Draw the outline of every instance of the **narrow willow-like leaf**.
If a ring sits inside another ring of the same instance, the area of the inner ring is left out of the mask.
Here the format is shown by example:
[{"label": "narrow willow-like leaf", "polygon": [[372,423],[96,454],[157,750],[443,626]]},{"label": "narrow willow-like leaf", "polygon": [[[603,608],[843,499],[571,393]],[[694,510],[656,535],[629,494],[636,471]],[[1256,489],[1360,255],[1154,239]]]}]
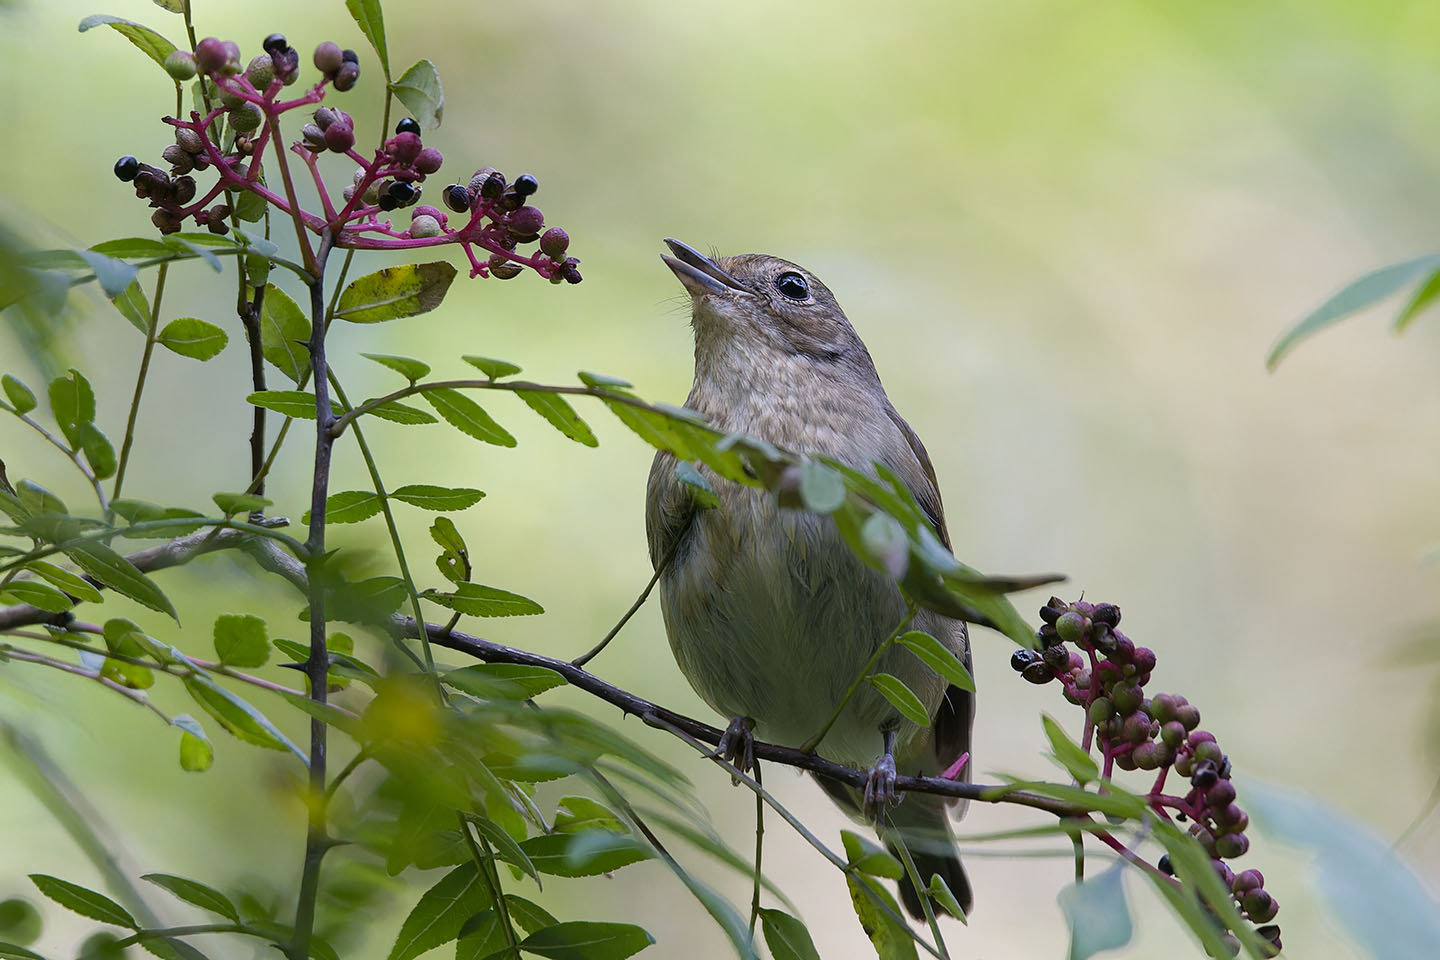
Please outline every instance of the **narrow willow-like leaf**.
[{"label": "narrow willow-like leaf", "polygon": [[416,382],[430,373],[431,369],[430,365],[418,360],[407,357],[393,355],[366,353],[360,355],[399,373],[412,383]]},{"label": "narrow willow-like leaf", "polygon": [[375,50],[384,74],[388,79],[390,72],[388,57],[388,46],[385,31],[381,0],[346,0],[346,7],[367,39]]},{"label": "narrow willow-like leaf", "polygon": [[152,29],[131,21],[110,15],[98,14],[85,17],[79,24],[79,31],[83,33],[97,26],[108,25],[127,38],[134,45],[162,67],[169,54],[175,51],[176,47],[162,35]]},{"label": "narrow willow-like leaf", "polygon": [[431,511],[454,511],[463,510],[479,502],[485,495],[481,490],[470,488],[450,488],[428,484],[409,484],[396,489],[389,495],[393,498]]},{"label": "narrow willow-like leaf", "polygon": [[143,874],[141,878],[160,887],[180,899],[200,908],[226,917],[235,922],[239,923],[239,913],[230,899],[222,893],[207,885],[191,879],[162,873]]},{"label": "narrow willow-like leaf", "polygon": [[540,883],[540,875],[516,840],[502,826],[487,818],[478,816],[469,818],[476,828],[494,847],[498,856],[517,867]]},{"label": "narrow willow-like leaf", "polygon": [[247,396],[247,402],[292,417],[311,420],[316,419],[315,396],[307,392],[295,390],[269,390],[253,392]]},{"label": "narrow willow-like leaf", "polygon": [[1099,768],[1095,759],[1071,739],[1057,721],[1047,714],[1043,714],[1042,721],[1046,735],[1051,743],[1053,754],[1060,763],[1082,786],[1098,778]]},{"label": "narrow willow-like leaf", "polygon": [[170,321],[159,333],[158,342],[177,354],[202,361],[212,358],[220,353],[228,343],[228,334],[218,326],[196,318],[185,317]]},{"label": "narrow willow-like leaf", "polygon": [[25,567],[78,600],[97,603],[103,601],[103,595],[92,585],[81,576],[43,560],[37,560],[26,563]]},{"label": "narrow willow-like leaf", "polygon": [[0,603],[27,604],[47,612],[58,613],[66,610],[73,606],[72,600],[61,590],[47,583],[28,579],[16,579],[0,588]]},{"label": "narrow willow-like leaf", "polygon": [[135,929],[139,928],[132,915],[123,907],[105,895],[74,883],[44,874],[30,874],[29,878],[44,896],[81,915],[101,922]]},{"label": "narrow willow-like leaf", "polygon": [[453,265],[443,260],[420,264],[408,264],[385,268],[352,281],[341,294],[335,314],[338,318],[357,323],[373,323],[423,314],[437,307],[443,300],[457,272]]},{"label": "narrow willow-like leaf", "polygon": [[390,83],[389,88],[410,112],[413,118],[425,129],[436,129],[443,119],[444,105],[444,91],[435,64],[427,59],[421,59],[406,69],[398,79]]},{"label": "narrow willow-like leaf", "polygon": [[1266,361],[1267,368],[1273,371],[1284,356],[1292,350],[1297,343],[1315,333],[1398,292],[1407,286],[1440,269],[1440,254],[1432,254],[1385,267],[1367,274],[1347,285],[1284,334],[1271,349]]},{"label": "narrow willow-like leaf", "polygon": [[387,960],[410,960],[435,947],[455,939],[468,919],[491,905],[491,898],[474,862],[467,862],[459,865],[423,894],[404,922]]},{"label": "narrow willow-like leaf", "polygon": [[449,671],[444,674],[444,682],[455,688],[482,698],[526,700],[554,687],[565,685],[567,681],[558,673],[547,668],[520,664],[498,664],[477,664]]},{"label": "narrow willow-like leaf", "polygon": [[74,545],[66,549],[67,555],[90,577],[121,594],[149,608],[167,614],[178,622],[178,615],[170,601],[155,583],[125,558],[112,549],[97,542],[87,542]]},{"label": "narrow willow-like leaf", "polygon": [[904,717],[922,727],[929,726],[930,718],[921,700],[903,681],[891,674],[882,673],[866,677],[866,681],[876,688]]},{"label": "narrow willow-like leaf", "polygon": [[456,390],[448,388],[426,390],[423,395],[444,419],[469,436],[499,446],[512,447],[516,445],[516,439],[492,418],[473,400]]},{"label": "narrow willow-like leaf", "polygon": [[898,638],[898,642],[912,652],[923,662],[950,683],[963,689],[974,692],[975,686],[971,674],[956,654],[946,647],[935,637],[922,631],[909,631]]},{"label": "narrow willow-like leaf", "polygon": [[624,923],[583,921],[567,921],[539,930],[520,943],[521,951],[554,960],[623,960],[639,952],[655,942],[653,937],[641,927]]},{"label": "narrow willow-like leaf", "polygon": [[504,590],[470,582],[456,584],[454,593],[440,593],[428,589],[420,594],[422,598],[468,615],[487,617],[498,617],[536,615],[545,612],[539,604],[523,596]]},{"label": "narrow willow-like leaf", "polygon": [[590,447],[598,446],[598,440],[590,427],[564,398],[556,394],[534,391],[520,391],[519,395],[526,405],[543,417],[564,435],[577,442]]}]

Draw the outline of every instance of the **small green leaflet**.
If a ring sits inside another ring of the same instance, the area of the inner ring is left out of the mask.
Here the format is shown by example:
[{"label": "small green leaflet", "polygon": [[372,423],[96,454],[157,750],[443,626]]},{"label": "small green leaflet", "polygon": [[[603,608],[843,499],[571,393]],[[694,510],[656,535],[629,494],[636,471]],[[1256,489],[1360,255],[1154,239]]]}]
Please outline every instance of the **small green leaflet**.
[{"label": "small green leaflet", "polygon": [[195,701],[212,716],[229,732],[244,742],[274,750],[290,750],[303,760],[307,759],[305,753],[284,735],[272,722],[253,706],[216,683],[207,676],[193,674],[184,678],[184,685]]},{"label": "small green leaflet", "polygon": [[35,560],[25,564],[27,568],[79,600],[90,602],[103,602],[103,595],[86,580],[76,574],[43,560]]},{"label": "small green leaflet", "polygon": [[590,447],[598,447],[598,440],[589,425],[578,415],[570,404],[560,395],[539,391],[518,391],[521,399],[533,410],[538,413],[564,435],[577,442]]},{"label": "small green leaflet", "polygon": [[407,108],[416,121],[425,129],[436,129],[443,119],[444,105],[444,91],[435,65],[429,59],[421,59],[404,71],[400,78],[390,83],[390,90]]},{"label": "small green leaflet", "polygon": [[46,583],[28,579],[13,580],[0,589],[0,602],[28,604],[41,610],[53,613],[59,613],[73,606],[71,599],[62,591]]},{"label": "small green leaflet", "polygon": [[105,895],[81,886],[52,876],[41,874],[30,874],[29,878],[44,896],[83,916],[106,923],[138,930],[138,926],[130,913],[123,907]]},{"label": "small green leaflet", "polygon": [[143,334],[148,334],[151,326],[151,309],[146,296],[140,287],[138,281],[133,281],[119,295],[110,298],[113,305],[133,326]]},{"label": "small green leaflet", "polygon": [[388,57],[388,48],[385,31],[381,0],[346,0],[346,7],[364,35],[375,50],[381,64],[382,70],[388,79],[390,72]]},{"label": "small green leaflet", "polygon": [[228,343],[228,336],[224,330],[213,324],[195,318],[185,317],[171,321],[163,328],[158,337],[158,342],[177,354],[203,361],[218,355]]},{"label": "small green leaflet", "polygon": [[867,839],[849,830],[841,830],[841,836],[848,864],[864,873],[896,880],[905,874],[904,868],[899,860]]},{"label": "small green leaflet", "polygon": [[782,911],[771,909],[760,909],[760,916],[765,940],[775,960],[820,960],[820,956],[804,923]]},{"label": "small green leaflet", "polygon": [[[910,930],[891,916],[891,911],[899,915],[899,909],[893,897],[877,883],[854,875],[847,875],[846,879],[854,910],[877,954],[878,960],[919,960]],[[882,910],[881,904],[889,907],[890,911]]]},{"label": "small green leaflet", "polygon": [[270,647],[265,621],[257,616],[245,614],[221,614],[216,618],[213,628],[213,640],[215,649],[221,663],[227,666],[254,667],[262,666],[268,659]]},{"label": "small green leaflet", "polygon": [[431,367],[424,362],[410,358],[401,356],[381,354],[363,353],[362,356],[399,373],[412,383],[416,382],[430,373]]},{"label": "small green leaflet", "polygon": [[311,334],[310,320],[289,295],[273,284],[266,284],[259,318],[262,353],[265,359],[298,384],[309,371],[311,364],[307,343]]},{"label": "small green leaflet", "polygon": [[567,684],[565,678],[551,669],[520,664],[497,664],[474,665],[449,671],[444,676],[444,682],[455,688],[481,698],[527,700],[549,689]]},{"label": "small green leaflet", "polygon": [[179,751],[179,759],[182,770],[189,772],[202,772],[209,769],[213,762],[214,751],[213,746],[200,723],[188,714],[179,714],[172,718],[172,724],[182,730]]},{"label": "small green leaflet", "polygon": [[467,363],[481,370],[491,381],[521,372],[521,367],[508,361],[475,355],[463,355],[462,359]]},{"label": "small green leaflet", "polygon": [[173,875],[160,873],[145,874],[140,878],[160,887],[180,899],[193,905],[225,917],[235,922],[239,923],[239,913],[228,897],[211,887],[197,881]]},{"label": "small green leaflet", "polygon": [[65,376],[58,377],[49,384],[48,394],[52,412],[61,430],[73,449],[80,448],[80,429],[83,425],[93,423],[96,413],[96,404],[94,391],[87,379],[78,370],[71,368]]},{"label": "small green leaflet", "polygon": [[557,924],[537,931],[520,944],[521,951],[554,960],[624,960],[654,943],[654,938],[642,928],[631,924],[607,922],[570,921]]},{"label": "small green leaflet", "polygon": [[465,614],[483,617],[498,617],[536,615],[545,612],[539,604],[523,596],[500,589],[473,583],[458,583],[454,593],[439,593],[432,589],[423,591],[419,597]]},{"label": "small green leaflet", "polygon": [[1051,744],[1054,756],[1059,762],[1082,786],[1098,778],[1099,768],[1094,758],[1071,739],[1057,721],[1048,714],[1043,714],[1042,721],[1046,735]]},{"label": "small green leaflet", "polygon": [[3,388],[5,394],[14,408],[15,412],[21,414],[27,413],[38,405],[35,395],[22,381],[10,374],[5,374],[0,379],[0,384]]},{"label": "small green leaflet", "polygon": [[[327,496],[325,518],[327,523],[353,523],[365,520],[378,514],[382,508],[382,501],[375,493],[367,491],[343,491]],[[307,509],[302,518],[302,522],[308,525],[310,521],[310,513]]]},{"label": "small green leaflet", "polygon": [[78,433],[81,448],[95,478],[101,480],[113,476],[117,468],[117,459],[115,451],[107,436],[92,422],[79,426]]},{"label": "small green leaflet", "polygon": [[396,489],[389,495],[394,499],[433,511],[452,511],[463,510],[479,502],[485,495],[481,490],[470,488],[450,488],[427,484],[409,484]]},{"label": "small green leaflet", "polygon": [[87,575],[119,593],[156,611],[168,614],[178,622],[178,616],[173,606],[157,585],[120,554],[98,542],[86,542],[72,545],[64,551]]},{"label": "small green leaflet", "polygon": [[432,310],[441,303],[458,271],[449,262],[437,261],[420,264],[408,264],[385,268],[353,280],[341,294],[335,313],[338,318],[357,323],[372,323],[422,314]]},{"label": "small green leaflet", "polygon": [[951,684],[973,693],[975,688],[972,676],[961,660],[935,637],[922,631],[909,631],[898,638],[898,642],[909,650]]},{"label": "small green leaflet", "polygon": [[921,727],[929,727],[930,718],[923,704],[915,693],[898,678],[891,674],[883,673],[866,677],[866,681],[873,686],[907,719]]},{"label": "small green leaflet", "polygon": [[77,249],[76,253],[93,271],[100,287],[107,298],[113,298],[119,295],[137,278],[138,268],[124,261],[93,250]]},{"label": "small green leaflet", "polygon": [[468,919],[491,905],[491,898],[474,862],[468,861],[456,867],[424,893],[404,921],[387,960],[410,960],[431,949],[455,939]]},{"label": "small green leaflet", "polygon": [[463,432],[470,436],[488,443],[508,447],[516,446],[516,439],[495,421],[473,400],[456,390],[449,388],[426,390],[423,395],[444,419]]},{"label": "small green leaflet", "polygon": [[220,510],[228,517],[236,514],[260,511],[266,507],[272,505],[272,500],[252,494],[227,492],[212,493],[212,499]]},{"label": "small green leaflet", "polygon": [[605,831],[590,830],[571,834],[540,834],[524,841],[519,844],[538,871],[545,874],[564,877],[583,877],[606,873],[649,858],[647,850],[630,838]]}]

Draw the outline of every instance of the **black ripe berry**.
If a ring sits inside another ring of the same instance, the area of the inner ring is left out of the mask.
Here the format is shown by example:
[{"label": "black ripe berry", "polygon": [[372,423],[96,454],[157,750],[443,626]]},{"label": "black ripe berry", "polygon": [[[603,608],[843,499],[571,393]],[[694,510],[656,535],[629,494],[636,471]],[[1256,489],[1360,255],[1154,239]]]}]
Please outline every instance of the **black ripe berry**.
[{"label": "black ripe berry", "polygon": [[513,186],[515,193],[522,197],[527,197],[535,193],[538,189],[538,181],[533,175],[527,174],[523,174],[514,181]]},{"label": "black ripe berry", "polygon": [[342,58],[342,62],[347,62],[358,63],[358,54],[352,49],[344,49],[341,54]]},{"label": "black ripe berry", "polygon": [[391,183],[386,194],[398,205],[403,206],[414,200],[418,193],[415,187],[410,183],[398,180]]},{"label": "black ripe berry", "polygon": [[123,182],[129,182],[134,180],[140,169],[140,163],[136,157],[127,155],[122,157],[115,163],[114,170],[115,176]]},{"label": "black ripe berry", "polygon": [[415,119],[407,117],[398,122],[395,129],[396,134],[410,133],[419,136],[421,133],[421,128],[419,124]]},{"label": "black ripe berry", "polygon": [[377,204],[382,211],[391,211],[396,209],[399,205],[398,203],[390,193],[386,192],[381,194],[378,199]]},{"label": "black ripe berry", "polygon": [[277,33],[273,33],[265,38],[262,44],[262,49],[266,52],[272,54],[285,50],[288,45],[287,39],[283,34]]},{"label": "black ripe berry", "polygon": [[1040,655],[1030,650],[1021,648],[1016,650],[1013,654],[1010,662],[1012,669],[1018,672],[1022,672],[1033,663],[1040,661]]},{"label": "black ripe berry", "polygon": [[446,206],[454,212],[465,212],[469,210],[471,199],[469,189],[464,184],[452,184],[446,188],[443,194],[443,199]]}]

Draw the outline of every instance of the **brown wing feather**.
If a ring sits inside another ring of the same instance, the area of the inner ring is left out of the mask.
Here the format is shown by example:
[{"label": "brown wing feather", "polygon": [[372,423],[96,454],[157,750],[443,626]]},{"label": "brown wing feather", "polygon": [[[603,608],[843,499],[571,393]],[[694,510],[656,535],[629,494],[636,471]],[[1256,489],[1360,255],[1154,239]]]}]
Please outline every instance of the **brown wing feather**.
[{"label": "brown wing feather", "polygon": [[886,413],[905,438],[928,483],[912,485],[912,492],[930,520],[937,534],[947,549],[952,549],[944,518],[943,506],[933,465],[922,442],[916,433],[891,405],[886,403]]}]

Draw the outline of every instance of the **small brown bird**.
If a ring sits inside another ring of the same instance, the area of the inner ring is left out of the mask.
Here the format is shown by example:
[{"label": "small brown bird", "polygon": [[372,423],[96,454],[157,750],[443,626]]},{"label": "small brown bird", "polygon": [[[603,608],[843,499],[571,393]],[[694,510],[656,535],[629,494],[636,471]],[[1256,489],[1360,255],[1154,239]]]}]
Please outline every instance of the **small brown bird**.
[{"label": "small brown bird", "polygon": [[[650,557],[660,573],[661,607],[670,644],[684,675],[707,703],[732,721],[725,741],[732,750],[750,733],[764,741],[798,747],[819,732],[876,649],[905,616],[907,604],[895,582],[855,557],[830,518],[779,506],[775,493],[722,481],[702,466],[721,503],[715,509],[697,509],[688,487],[678,479],[672,454],[656,456],[648,482],[646,519]],[[752,435],[803,454],[828,456],[872,475],[877,461],[899,476],[925,510],[938,537],[949,547],[936,476],[923,444],[886,397],[870,355],[829,290],[807,270],[777,257],[751,254],[712,260],[673,238],[663,259],[691,295],[696,374],[686,405],[706,415],[716,429]],[[951,768],[969,749],[974,700],[897,644],[882,659],[877,669],[896,675],[919,696],[933,720],[925,729],[903,718],[877,691],[863,684],[817,749],[821,756],[872,772],[865,792],[818,776],[819,783],[842,808],[858,819],[894,802],[896,773],[933,775]],[[889,811],[878,832],[892,848],[903,839],[925,884],[938,873],[968,913],[972,895],[950,831],[950,801],[917,793]],[[964,622],[921,609],[908,626],[934,635],[969,666],[969,640]],[[904,879],[899,892],[912,915],[921,916],[920,894]]]}]

